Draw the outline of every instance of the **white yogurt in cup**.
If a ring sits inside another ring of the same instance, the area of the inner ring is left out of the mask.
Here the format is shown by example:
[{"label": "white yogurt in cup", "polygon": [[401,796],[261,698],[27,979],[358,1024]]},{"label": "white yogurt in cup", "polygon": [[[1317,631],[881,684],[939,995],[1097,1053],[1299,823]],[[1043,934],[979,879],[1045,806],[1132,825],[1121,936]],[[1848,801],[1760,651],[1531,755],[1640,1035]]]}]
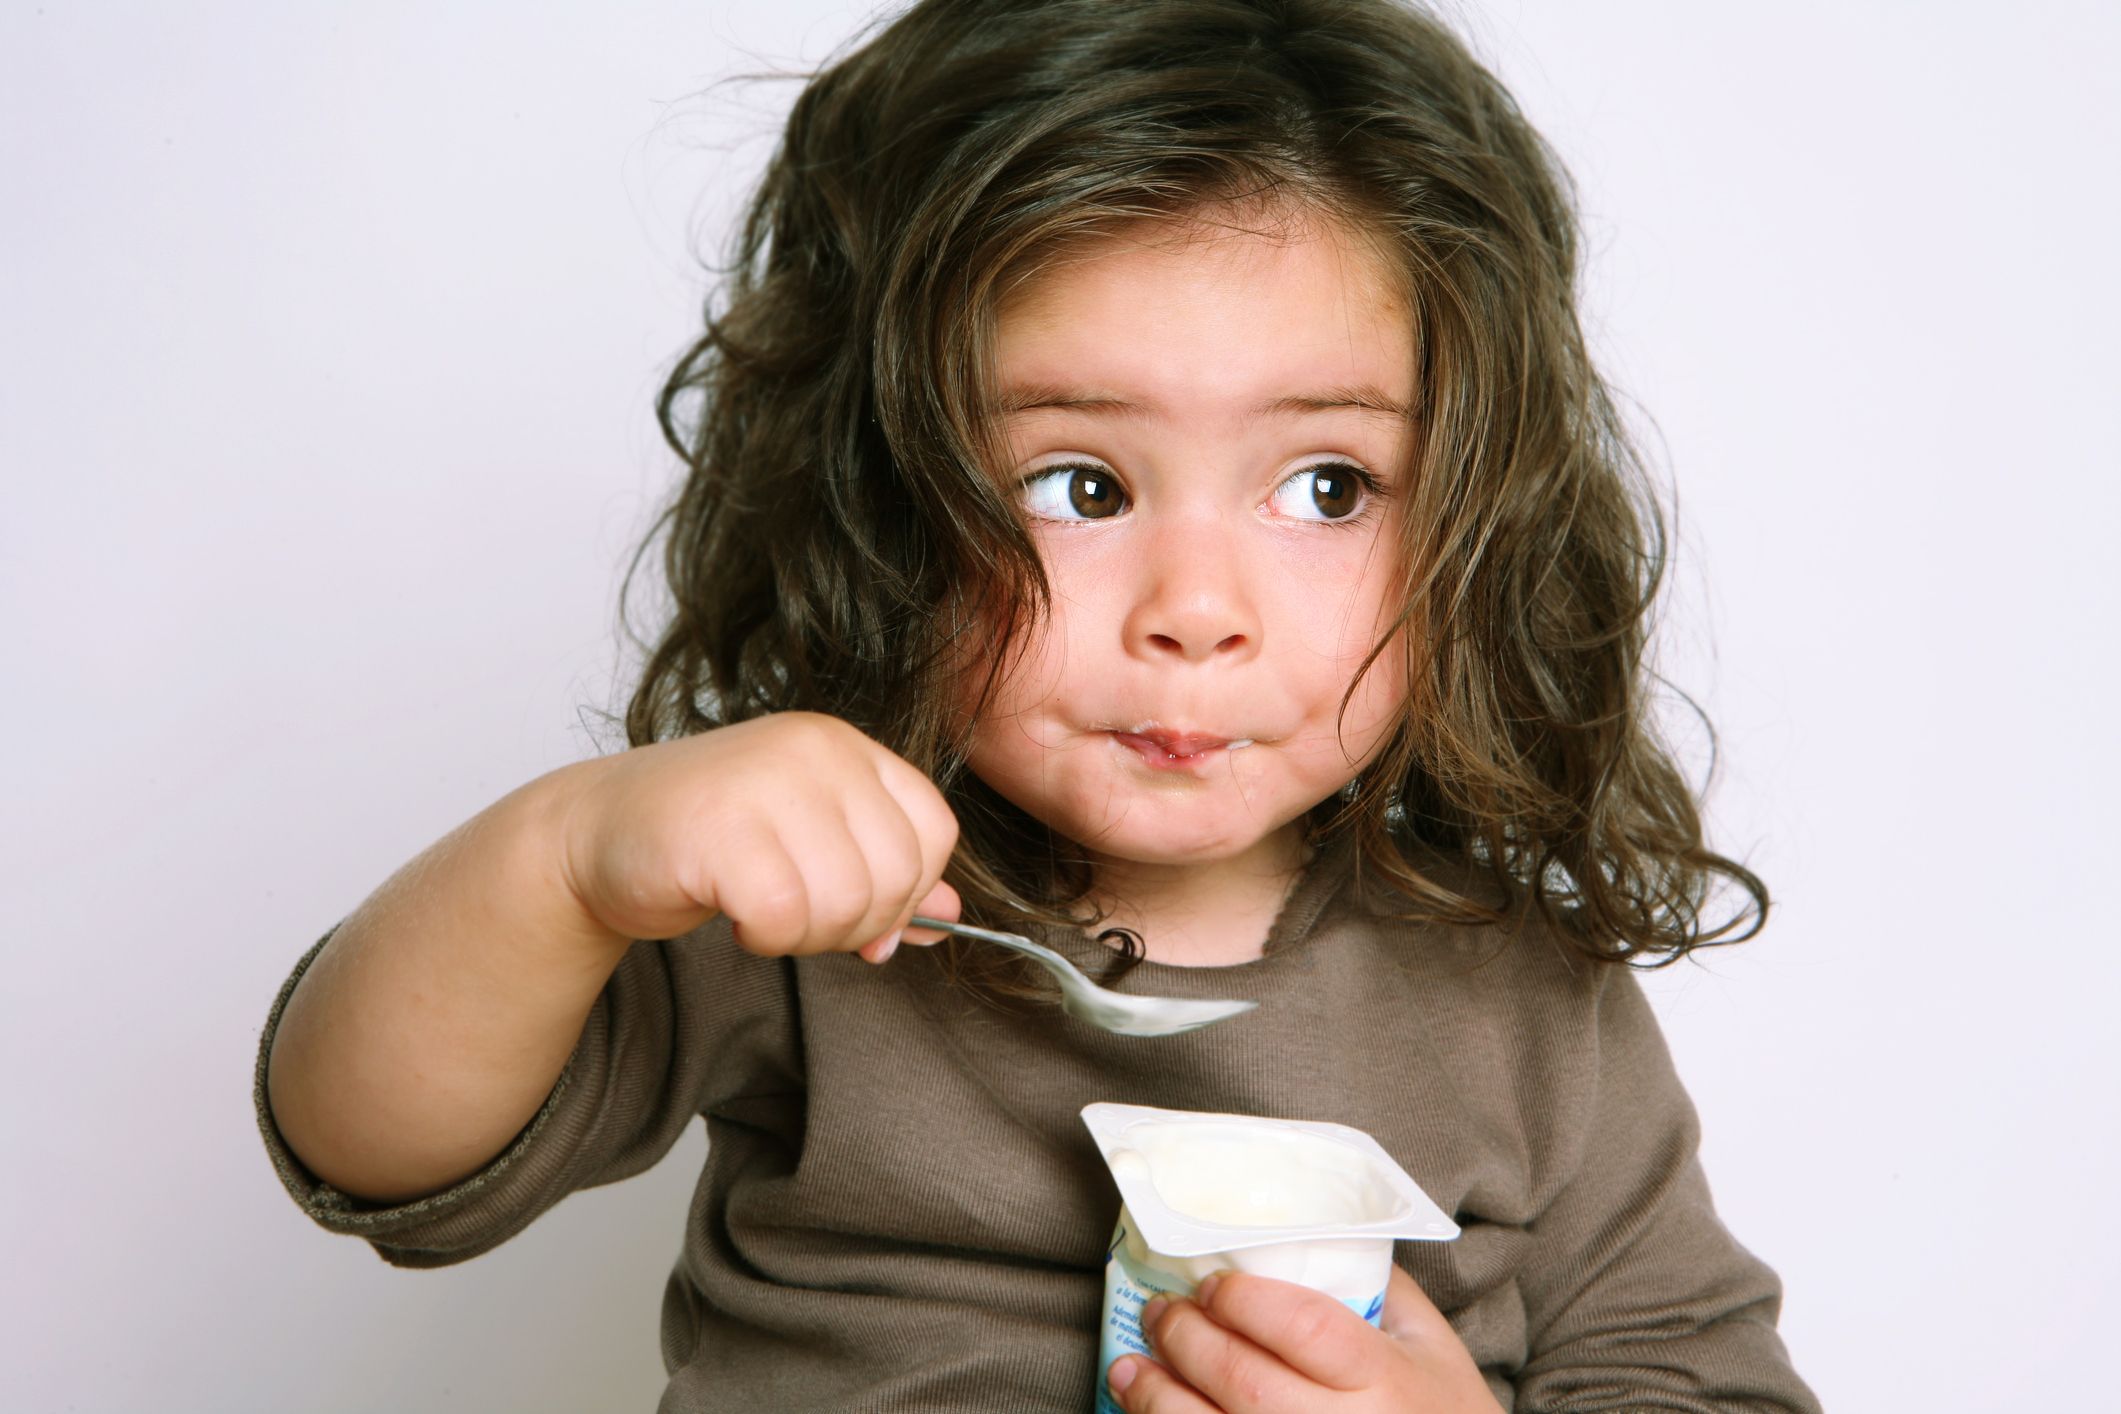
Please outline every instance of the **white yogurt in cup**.
[{"label": "white yogurt in cup", "polygon": [[1454,1239],[1460,1230],[1371,1136],[1353,1128],[1332,1124],[1099,1103],[1084,1107],[1083,1118],[1111,1171],[1123,1201],[1108,1257],[1096,1403],[1097,1414],[1119,1414],[1105,1382],[1112,1362],[1124,1353],[1148,1353],[1140,1313],[1155,1294],[1188,1295],[1214,1271],[1237,1270],[1292,1281],[1331,1294],[1374,1325],[1380,1322],[1395,1239]]}]

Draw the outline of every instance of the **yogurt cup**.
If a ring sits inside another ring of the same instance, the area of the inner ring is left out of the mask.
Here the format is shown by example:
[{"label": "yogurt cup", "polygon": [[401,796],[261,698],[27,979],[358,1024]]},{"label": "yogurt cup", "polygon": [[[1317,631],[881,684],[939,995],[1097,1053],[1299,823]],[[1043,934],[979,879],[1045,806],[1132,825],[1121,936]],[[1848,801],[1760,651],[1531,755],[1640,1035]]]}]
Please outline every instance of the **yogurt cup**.
[{"label": "yogurt cup", "polygon": [[1086,1106],[1081,1113],[1115,1180],[1123,1202],[1108,1253],[1096,1401],[1097,1414],[1120,1414],[1106,1383],[1111,1363],[1125,1353],[1149,1354],[1141,1322],[1142,1309],[1156,1294],[1187,1296],[1214,1271],[1236,1270],[1292,1281],[1330,1294],[1375,1326],[1380,1322],[1396,1239],[1455,1239],[1460,1230],[1369,1134],[1343,1125],[1099,1103]]}]

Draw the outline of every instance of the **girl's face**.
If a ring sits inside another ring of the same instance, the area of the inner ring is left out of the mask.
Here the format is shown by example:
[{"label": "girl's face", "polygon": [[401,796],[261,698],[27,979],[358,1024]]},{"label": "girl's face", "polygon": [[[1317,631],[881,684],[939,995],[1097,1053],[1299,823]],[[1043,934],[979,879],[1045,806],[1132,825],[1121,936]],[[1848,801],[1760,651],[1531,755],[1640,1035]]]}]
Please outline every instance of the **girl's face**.
[{"label": "girl's face", "polygon": [[1329,222],[1309,222],[1276,236],[1166,223],[1102,245],[1031,282],[999,312],[997,359],[1007,483],[1022,505],[1051,587],[1051,611],[975,726],[971,768],[1000,794],[1107,863],[1176,865],[1287,857],[1298,817],[1348,783],[1386,742],[1405,705],[1405,656],[1398,637],[1342,699],[1399,605],[1395,515],[1412,457],[1413,335],[1407,305],[1378,256]]}]

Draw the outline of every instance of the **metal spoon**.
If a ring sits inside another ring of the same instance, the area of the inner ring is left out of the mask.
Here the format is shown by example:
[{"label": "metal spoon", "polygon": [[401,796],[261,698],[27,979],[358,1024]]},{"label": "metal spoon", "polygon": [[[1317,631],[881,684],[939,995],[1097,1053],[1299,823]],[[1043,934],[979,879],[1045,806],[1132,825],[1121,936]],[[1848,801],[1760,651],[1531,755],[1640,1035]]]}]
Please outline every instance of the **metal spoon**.
[{"label": "metal spoon", "polygon": [[1029,957],[1053,976],[1060,986],[1063,1008],[1078,1018],[1114,1034],[1134,1036],[1168,1036],[1193,1030],[1254,1010],[1258,1002],[1175,998],[1118,993],[1100,986],[1058,953],[1021,935],[917,916],[910,919],[910,926],[998,944]]}]

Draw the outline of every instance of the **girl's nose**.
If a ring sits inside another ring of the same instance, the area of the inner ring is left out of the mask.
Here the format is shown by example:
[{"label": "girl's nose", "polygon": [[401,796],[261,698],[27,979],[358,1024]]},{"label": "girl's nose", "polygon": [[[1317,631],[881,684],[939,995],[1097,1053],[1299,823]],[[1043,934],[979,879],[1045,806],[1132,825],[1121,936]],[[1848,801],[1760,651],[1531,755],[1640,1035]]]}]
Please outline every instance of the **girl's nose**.
[{"label": "girl's nose", "polygon": [[1129,652],[1143,657],[1193,662],[1246,659],[1259,651],[1261,634],[1253,567],[1247,564],[1240,536],[1224,526],[1191,520],[1143,543],[1137,592],[1123,629]]}]

